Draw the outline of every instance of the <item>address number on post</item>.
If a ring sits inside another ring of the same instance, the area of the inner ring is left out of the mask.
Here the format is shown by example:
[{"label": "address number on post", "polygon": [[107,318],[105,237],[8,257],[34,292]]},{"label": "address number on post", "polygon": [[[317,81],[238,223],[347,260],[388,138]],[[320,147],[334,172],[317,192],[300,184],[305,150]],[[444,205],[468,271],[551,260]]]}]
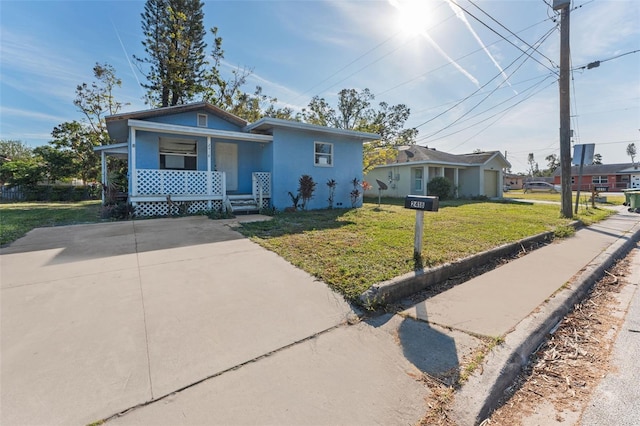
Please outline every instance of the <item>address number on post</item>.
[{"label": "address number on post", "polygon": [[407,196],[405,199],[404,207],[408,209],[427,211],[437,212],[439,207],[439,198],[434,196]]}]

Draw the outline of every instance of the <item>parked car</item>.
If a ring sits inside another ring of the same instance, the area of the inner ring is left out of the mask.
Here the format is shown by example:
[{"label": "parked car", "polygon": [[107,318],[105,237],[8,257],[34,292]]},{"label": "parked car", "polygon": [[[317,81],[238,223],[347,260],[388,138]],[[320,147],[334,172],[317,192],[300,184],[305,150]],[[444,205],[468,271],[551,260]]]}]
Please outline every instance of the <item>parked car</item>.
[{"label": "parked car", "polygon": [[538,182],[526,182],[523,187],[524,193],[531,192],[551,192],[556,193],[561,191],[560,185],[554,185],[547,182],[540,181]]}]

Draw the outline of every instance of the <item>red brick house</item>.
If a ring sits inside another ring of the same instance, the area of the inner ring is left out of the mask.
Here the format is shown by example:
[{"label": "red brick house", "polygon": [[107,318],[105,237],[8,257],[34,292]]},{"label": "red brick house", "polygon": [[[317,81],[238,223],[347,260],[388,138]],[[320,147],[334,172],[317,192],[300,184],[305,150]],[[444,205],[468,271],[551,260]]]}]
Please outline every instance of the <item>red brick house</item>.
[{"label": "red brick house", "polygon": [[[579,189],[582,191],[591,191],[595,189],[600,192],[614,192],[629,188],[640,188],[640,165],[631,163],[588,165],[583,166],[582,175],[582,179],[578,182],[579,174],[579,166],[573,166],[571,170],[572,181],[571,186],[574,191]],[[553,174],[553,184],[561,184],[561,171],[559,167]]]}]

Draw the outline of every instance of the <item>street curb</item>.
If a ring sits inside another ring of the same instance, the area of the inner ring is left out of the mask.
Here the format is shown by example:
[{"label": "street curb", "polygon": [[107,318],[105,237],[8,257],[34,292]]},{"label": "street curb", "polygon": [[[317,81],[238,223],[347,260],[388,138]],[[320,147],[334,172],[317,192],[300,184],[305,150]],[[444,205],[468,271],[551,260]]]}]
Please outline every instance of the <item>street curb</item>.
[{"label": "street curb", "polygon": [[[364,306],[378,305],[395,302],[425,289],[433,285],[445,281],[451,277],[468,271],[472,269],[486,264],[497,258],[508,256],[542,242],[551,242],[553,238],[553,232],[549,231],[519,240],[515,242],[496,247],[490,250],[464,258],[452,263],[443,264],[433,268],[417,270],[373,285],[359,296],[360,303]],[[573,227],[577,226],[580,222],[574,222]]]},{"label": "street curb", "polygon": [[526,364],[529,358],[545,340],[554,327],[573,309],[576,304],[585,298],[593,285],[605,274],[605,270],[611,267],[615,261],[623,257],[632,250],[640,239],[640,223],[638,223],[588,264],[573,280],[571,286],[560,291],[545,303],[535,312],[520,322],[512,332],[508,333],[503,344],[497,347],[488,355],[480,375],[474,374],[469,380],[456,394],[451,415],[457,424],[478,425],[487,418],[497,408],[507,389],[511,386]]}]

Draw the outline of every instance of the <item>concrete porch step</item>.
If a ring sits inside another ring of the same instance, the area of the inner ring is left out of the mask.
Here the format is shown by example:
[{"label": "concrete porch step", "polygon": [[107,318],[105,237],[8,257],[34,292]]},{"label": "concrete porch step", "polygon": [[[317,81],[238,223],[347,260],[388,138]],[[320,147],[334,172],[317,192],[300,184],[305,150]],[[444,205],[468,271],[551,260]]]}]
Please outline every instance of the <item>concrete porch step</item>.
[{"label": "concrete porch step", "polygon": [[260,211],[257,203],[252,196],[240,195],[230,195],[228,198],[233,212],[247,212]]}]

